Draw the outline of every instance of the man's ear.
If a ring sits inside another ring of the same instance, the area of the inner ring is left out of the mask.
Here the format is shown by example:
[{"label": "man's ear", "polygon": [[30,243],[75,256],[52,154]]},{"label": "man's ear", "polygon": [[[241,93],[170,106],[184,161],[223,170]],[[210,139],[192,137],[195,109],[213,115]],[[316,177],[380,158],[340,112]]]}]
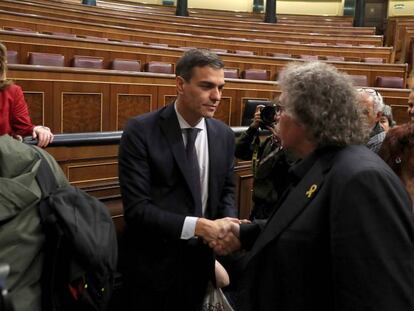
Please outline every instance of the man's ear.
[{"label": "man's ear", "polygon": [[182,94],[184,92],[183,88],[184,89],[185,80],[181,77],[180,76],[176,76],[176,86],[177,92],[178,94]]}]

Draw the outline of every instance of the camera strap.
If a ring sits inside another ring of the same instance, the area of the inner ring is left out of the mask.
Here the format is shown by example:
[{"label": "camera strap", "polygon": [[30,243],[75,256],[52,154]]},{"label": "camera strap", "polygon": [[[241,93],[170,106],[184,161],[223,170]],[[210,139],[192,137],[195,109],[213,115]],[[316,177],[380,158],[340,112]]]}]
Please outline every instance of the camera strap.
[{"label": "camera strap", "polygon": [[259,160],[260,160],[258,156],[259,152],[260,144],[260,139],[258,134],[256,134],[253,144],[254,146],[253,145],[252,163],[252,170],[253,176],[255,176]]}]

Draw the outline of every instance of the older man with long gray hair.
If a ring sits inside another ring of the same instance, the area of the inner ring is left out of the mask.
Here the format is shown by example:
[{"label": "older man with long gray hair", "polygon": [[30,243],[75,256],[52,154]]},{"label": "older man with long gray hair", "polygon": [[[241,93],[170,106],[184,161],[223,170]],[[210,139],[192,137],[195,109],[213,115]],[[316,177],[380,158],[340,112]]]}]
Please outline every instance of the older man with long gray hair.
[{"label": "older man with long gray hair", "polygon": [[[280,136],[283,146],[303,160],[291,168],[289,189],[276,206],[275,211],[266,223],[233,224],[233,233],[238,236],[244,249],[248,250],[239,300],[239,311],[262,310],[294,311],[328,310],[332,311],[367,310],[383,311],[396,310],[414,310],[414,237],[413,216],[410,198],[399,179],[381,159],[364,146],[367,136],[365,123],[356,99],[356,93],[348,77],[327,64],[315,62],[289,65],[280,77],[281,92],[280,103],[284,110],[280,117]],[[214,245],[217,252],[226,253],[239,247],[223,240]]]}]

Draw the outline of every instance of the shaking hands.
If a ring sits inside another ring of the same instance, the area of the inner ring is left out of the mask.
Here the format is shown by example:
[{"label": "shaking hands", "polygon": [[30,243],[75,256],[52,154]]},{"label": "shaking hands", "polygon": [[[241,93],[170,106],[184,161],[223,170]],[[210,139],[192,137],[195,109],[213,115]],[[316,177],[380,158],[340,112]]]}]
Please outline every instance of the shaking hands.
[{"label": "shaking hands", "polygon": [[226,255],[231,253],[241,248],[240,239],[239,241],[240,224],[245,223],[249,223],[249,220],[241,220],[234,218],[227,217],[222,219],[212,220],[203,218],[199,218],[196,225],[195,231],[195,235],[203,239],[205,243],[209,245],[213,249],[216,254],[221,255]]}]

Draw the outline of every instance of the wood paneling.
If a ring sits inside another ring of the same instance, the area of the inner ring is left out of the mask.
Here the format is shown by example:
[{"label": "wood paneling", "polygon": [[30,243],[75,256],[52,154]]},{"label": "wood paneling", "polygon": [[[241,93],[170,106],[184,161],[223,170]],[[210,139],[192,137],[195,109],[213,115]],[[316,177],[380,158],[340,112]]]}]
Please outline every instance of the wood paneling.
[{"label": "wood paneling", "polygon": [[137,94],[118,94],[117,111],[117,130],[122,130],[124,127],[127,120],[132,117],[141,114],[151,111],[152,102],[151,98],[151,94],[147,95]]},{"label": "wood paneling", "polygon": [[62,133],[92,132],[102,131],[102,120],[103,98],[101,93],[76,93],[62,92],[61,111],[62,111],[61,122],[61,129]]},{"label": "wood paneling", "polygon": [[[10,65],[9,76],[15,79],[18,84],[22,85],[26,92],[41,91],[45,93],[45,111],[53,111],[52,117],[44,124],[50,127],[56,133],[62,133],[62,123],[64,132],[111,131],[117,131],[120,127],[119,120],[124,120],[131,114],[142,113],[160,108],[174,99],[176,95],[175,86],[175,77],[171,75],[161,75],[146,73],[129,74],[106,70],[93,70],[69,68],[36,67],[24,65]],[[227,80],[223,93],[223,100],[215,116],[231,126],[240,126],[244,102],[248,99],[272,99],[280,94],[277,82],[261,81],[237,80]],[[406,108],[409,90],[405,89],[378,89],[388,104],[405,106]],[[117,116],[119,98],[122,98],[121,118]],[[400,114],[396,114],[396,120],[399,121]]]},{"label": "wood paneling", "polygon": [[40,125],[44,124],[44,92],[24,92],[24,96],[27,104],[28,104],[29,114],[31,118],[33,124]]}]

